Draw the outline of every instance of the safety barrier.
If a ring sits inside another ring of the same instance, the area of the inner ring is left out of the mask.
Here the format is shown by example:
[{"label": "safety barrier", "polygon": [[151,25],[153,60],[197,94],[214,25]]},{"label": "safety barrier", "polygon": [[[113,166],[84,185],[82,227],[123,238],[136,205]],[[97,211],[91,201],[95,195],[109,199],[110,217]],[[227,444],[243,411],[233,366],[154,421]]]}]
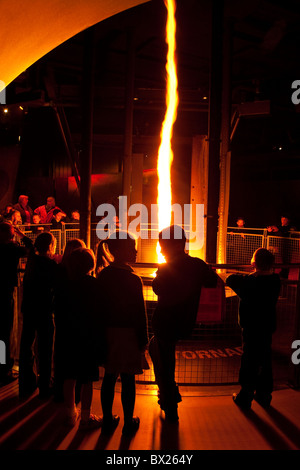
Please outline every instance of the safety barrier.
[{"label": "safety barrier", "polygon": [[[242,352],[241,332],[238,323],[238,310],[239,300],[232,290],[225,287],[225,304],[222,312],[212,315],[210,310],[208,315],[199,317],[192,335],[188,340],[179,342],[176,351],[176,381],[182,385],[212,385],[237,383]],[[289,272],[295,274],[287,279],[282,280],[281,292],[277,307],[277,321],[278,327],[273,340],[274,366],[274,381],[288,382],[296,387],[300,387],[300,381],[298,369],[291,360],[293,340],[300,340],[299,281],[300,253],[299,255],[300,238],[294,236],[285,239],[259,233],[249,233],[242,237],[240,233],[232,234],[229,228],[228,237],[231,242],[228,246],[228,252],[231,257],[226,265],[216,265],[215,268],[222,268],[220,276],[224,278],[231,272],[250,270],[249,264],[253,253],[257,248],[264,246],[274,252],[277,263],[283,263],[282,254],[287,247],[291,254],[290,262],[299,264],[289,266]],[[151,319],[156,306],[157,299],[151,287],[154,274],[156,269],[155,264],[145,263],[136,265],[136,271],[142,277],[144,286],[144,296],[147,309],[149,332],[150,338],[152,334]],[[52,231],[57,239],[57,254],[62,254],[67,241],[73,238],[79,238],[79,230],[73,227],[58,231]],[[15,357],[18,358],[18,344],[22,323],[20,312],[20,301],[22,293],[22,281],[21,276],[15,298],[16,303],[15,328]],[[137,377],[137,382],[145,384],[154,384],[155,380],[150,356],[146,350],[146,355],[150,368]],[[96,247],[98,240],[96,236],[96,227],[93,227],[92,246]],[[33,239],[38,235],[26,232]],[[242,256],[240,265],[236,261]],[[237,248],[237,255],[232,254]]]},{"label": "safety barrier", "polygon": [[257,233],[233,232],[229,229],[227,233],[226,256],[226,264],[250,264],[252,256],[255,250],[265,246],[265,236],[261,234]]},{"label": "safety barrier", "polygon": [[[238,322],[238,315],[239,299],[229,287],[225,287],[226,300],[225,307],[219,316],[213,315],[210,308],[208,309],[209,315],[205,316],[205,304],[204,309],[204,321],[198,321],[191,337],[187,340],[179,342],[176,349],[176,380],[179,385],[225,385],[237,383],[242,352],[242,343],[241,332]],[[296,387],[300,387],[299,374],[297,368],[291,361],[293,340],[300,338],[299,293],[299,281],[282,280],[281,291],[277,306],[277,330],[273,338],[273,359],[274,382],[282,384],[290,384]],[[144,279],[145,298],[149,323],[149,335],[152,335],[151,320],[156,304],[156,298],[151,288],[151,279]],[[136,379],[142,383],[154,383],[154,376],[151,358],[147,356],[150,368]],[[225,266],[228,274],[224,274],[223,264],[221,277],[225,278],[230,272],[230,265]]]},{"label": "safety barrier", "polygon": [[[256,249],[263,247],[270,249],[274,254],[278,264],[293,263],[300,263],[300,232],[291,232],[289,237],[278,237],[270,234],[265,230],[259,229],[239,230],[229,227],[227,233],[226,258],[226,264],[232,264],[249,265],[253,254]],[[51,226],[41,226],[44,228],[51,231],[56,239],[56,254],[61,255],[68,241],[74,238],[80,238],[79,224],[63,224],[62,229],[51,230]],[[153,238],[153,232],[158,230],[149,226],[148,233],[148,237],[144,237],[138,240],[138,253],[137,261],[140,263],[151,263],[156,257],[156,253],[157,239]],[[97,234],[97,223],[91,224],[91,247],[95,252],[99,241]],[[20,226],[21,230],[34,241],[39,233],[36,227],[34,231],[28,230],[26,226]],[[184,227],[188,234],[189,227]],[[106,233],[109,234],[109,229]]]}]

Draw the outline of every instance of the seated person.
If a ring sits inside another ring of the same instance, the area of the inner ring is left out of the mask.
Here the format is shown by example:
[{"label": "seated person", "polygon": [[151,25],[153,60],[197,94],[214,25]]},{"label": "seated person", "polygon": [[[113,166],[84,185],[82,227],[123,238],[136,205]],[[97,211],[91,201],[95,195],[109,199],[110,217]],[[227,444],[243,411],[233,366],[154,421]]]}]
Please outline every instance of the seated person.
[{"label": "seated person", "polygon": [[7,204],[3,212],[2,213],[3,220],[5,221],[11,218],[11,216],[14,210],[13,204]]},{"label": "seated person", "polygon": [[41,218],[41,223],[44,224],[49,224],[52,222],[54,210],[58,210],[57,209],[61,210],[60,208],[56,206],[55,198],[53,197],[48,197],[47,200],[46,204],[35,209],[34,212],[35,214],[39,214]]},{"label": "seated person", "polygon": [[66,217],[66,214],[59,209],[55,209],[53,212],[53,216],[51,230],[60,229],[60,231],[63,227],[64,222],[65,223],[63,219],[67,218]]},{"label": "seated person", "polygon": [[75,210],[71,212],[70,224],[71,223],[79,223],[80,221],[80,214],[78,210]]},{"label": "seated person", "polygon": [[21,225],[23,224],[21,215],[20,211],[16,210],[14,210],[11,215],[11,217],[12,218],[8,219],[14,226],[17,225]]},{"label": "seated person", "polygon": [[79,230],[80,218],[80,214],[78,210],[73,210],[71,213],[71,217],[68,221],[67,229],[74,229]]},{"label": "seated person", "polygon": [[39,224],[41,223],[41,219],[39,215],[38,214],[34,214],[32,218],[32,224],[30,225],[30,229],[34,234],[38,234],[44,231],[45,230],[43,225]]}]

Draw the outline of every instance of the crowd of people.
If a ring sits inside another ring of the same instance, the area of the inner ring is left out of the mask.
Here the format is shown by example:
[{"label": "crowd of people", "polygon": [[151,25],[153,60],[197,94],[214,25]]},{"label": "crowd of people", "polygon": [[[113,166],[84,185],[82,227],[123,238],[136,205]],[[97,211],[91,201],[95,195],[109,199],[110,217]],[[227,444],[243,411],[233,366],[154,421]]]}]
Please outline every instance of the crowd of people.
[{"label": "crowd of people", "polygon": [[26,195],[20,195],[16,204],[7,204],[0,214],[0,222],[8,222],[15,226],[18,225],[22,225],[27,226],[28,230],[31,230],[36,233],[39,233],[44,230],[61,229],[63,223],[74,224],[79,224],[80,220],[80,212],[76,209],[72,210],[69,217],[66,212],[56,205],[55,198],[51,196],[47,198],[46,203],[33,210],[29,203],[29,197]]},{"label": "crowd of people", "polygon": [[[270,225],[265,228],[267,236],[281,237],[280,245],[276,249],[280,256],[282,265],[286,265],[280,270],[280,277],[287,279],[289,275],[289,267],[286,266],[292,262],[292,253],[291,246],[289,242],[289,237],[293,232],[297,231],[296,226],[293,224],[290,213],[283,212],[280,218],[280,222],[276,225]],[[253,234],[253,229],[246,227],[245,217],[238,217],[236,221],[236,228],[230,228],[228,242],[227,246],[234,245],[235,264],[248,264],[247,258],[248,254],[244,246],[246,234]],[[234,233],[235,237],[238,233],[241,236],[232,240],[232,236]]]},{"label": "crowd of people", "polygon": [[[286,237],[292,232],[297,230],[296,226],[293,224],[292,219],[290,214],[284,211],[280,217],[280,223],[271,225],[269,225],[265,228],[269,234],[273,234],[280,237]],[[231,231],[233,228],[235,232],[242,233],[247,233],[247,230],[251,232],[252,228],[247,228],[246,221],[245,217],[238,217],[236,220],[236,227],[231,227]]]},{"label": "crowd of people", "polygon": [[[121,396],[124,416],[123,434],[130,436],[139,429],[139,418],[134,416],[135,398],[135,376],[149,367],[144,353],[148,346],[158,389],[158,402],[167,420],[178,423],[178,404],[182,399],[175,381],[175,350],[178,341],[189,337],[195,325],[202,287],[215,288],[221,278],[203,260],[189,256],[185,251],[186,237],[182,227],[172,226],[159,233],[161,250],[166,262],[159,266],[152,287],[159,299],[152,320],[153,338],[148,339],[148,321],[144,298],[142,281],[132,268],[137,254],[135,238],[128,233],[117,231],[99,243],[96,253],[86,247],[83,241],[78,239],[69,240],[60,261],[54,259],[56,240],[51,232],[44,232],[38,235],[34,243],[16,226],[4,221],[0,226],[0,293],[2,301],[2,310],[0,318],[0,339],[7,345],[7,362],[0,365],[0,383],[10,378],[13,362],[10,357],[9,340],[13,324],[13,292],[17,282],[18,263],[21,257],[28,256],[24,275],[21,310],[23,319],[19,357],[19,394],[21,399],[29,397],[37,388],[42,399],[54,394],[55,401],[64,401],[67,424],[73,426],[80,417],[79,427],[82,431],[102,427],[102,432],[113,433],[121,418],[113,413],[115,384],[120,375],[122,386]],[[271,340],[276,327],[276,304],[280,287],[280,277],[273,273],[274,256],[262,247],[254,253],[252,263],[255,271],[251,274],[238,274],[229,276],[227,283],[241,299],[240,317],[244,346],[240,372],[241,392],[234,397],[235,404],[248,409],[254,397],[267,407],[272,397]],[[94,381],[99,381],[99,366],[105,370],[101,388],[102,417],[91,414]],[[22,246],[14,241],[15,234],[24,240]],[[36,370],[34,366],[33,344],[36,355]],[[79,415],[78,402],[82,404]]]}]

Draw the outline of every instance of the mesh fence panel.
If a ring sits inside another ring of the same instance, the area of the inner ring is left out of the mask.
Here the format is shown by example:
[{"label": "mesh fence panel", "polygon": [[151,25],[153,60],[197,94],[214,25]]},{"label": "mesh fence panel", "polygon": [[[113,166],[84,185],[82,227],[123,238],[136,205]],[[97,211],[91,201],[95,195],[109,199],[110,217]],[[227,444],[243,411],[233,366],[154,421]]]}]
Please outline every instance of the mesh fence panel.
[{"label": "mesh fence panel", "polygon": [[253,253],[259,248],[264,246],[264,235],[254,234],[240,233],[228,232],[227,235],[226,256],[226,260],[227,264],[250,264]]},{"label": "mesh fence panel", "polygon": [[[191,337],[187,340],[178,342],[176,349],[176,361],[175,380],[180,385],[213,385],[238,383],[239,371],[242,352],[242,343],[241,332],[238,322],[238,314],[239,300],[232,290],[226,287],[226,305],[225,314],[221,322],[209,322],[197,323]],[[277,330],[273,338],[273,373],[275,382],[291,382],[295,368],[291,361],[291,345],[295,337],[297,326],[297,298],[298,282],[282,281],[281,291],[277,306]],[[153,334],[151,324],[152,317],[157,301],[148,280],[144,289],[149,326],[149,338]],[[147,350],[146,355],[150,368],[136,378],[139,383],[155,383],[152,361]]]},{"label": "mesh fence panel", "polygon": [[286,237],[267,236],[267,248],[274,254],[276,263],[281,264],[300,263],[300,239],[296,238],[289,237],[285,238]]}]

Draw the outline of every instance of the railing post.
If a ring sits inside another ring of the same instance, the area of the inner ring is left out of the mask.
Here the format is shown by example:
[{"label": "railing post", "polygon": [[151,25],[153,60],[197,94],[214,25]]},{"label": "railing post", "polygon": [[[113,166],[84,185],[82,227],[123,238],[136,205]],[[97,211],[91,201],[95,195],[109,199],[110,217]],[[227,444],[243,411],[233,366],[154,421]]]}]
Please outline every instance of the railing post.
[{"label": "railing post", "polygon": [[[294,336],[293,340],[300,340],[300,278],[299,280],[300,273],[300,269],[298,272],[297,288],[296,295],[295,318],[294,332]],[[300,364],[294,364],[291,359],[291,375],[290,382],[292,387],[296,389],[300,389]],[[295,350],[291,349],[291,356],[294,351]]]}]

